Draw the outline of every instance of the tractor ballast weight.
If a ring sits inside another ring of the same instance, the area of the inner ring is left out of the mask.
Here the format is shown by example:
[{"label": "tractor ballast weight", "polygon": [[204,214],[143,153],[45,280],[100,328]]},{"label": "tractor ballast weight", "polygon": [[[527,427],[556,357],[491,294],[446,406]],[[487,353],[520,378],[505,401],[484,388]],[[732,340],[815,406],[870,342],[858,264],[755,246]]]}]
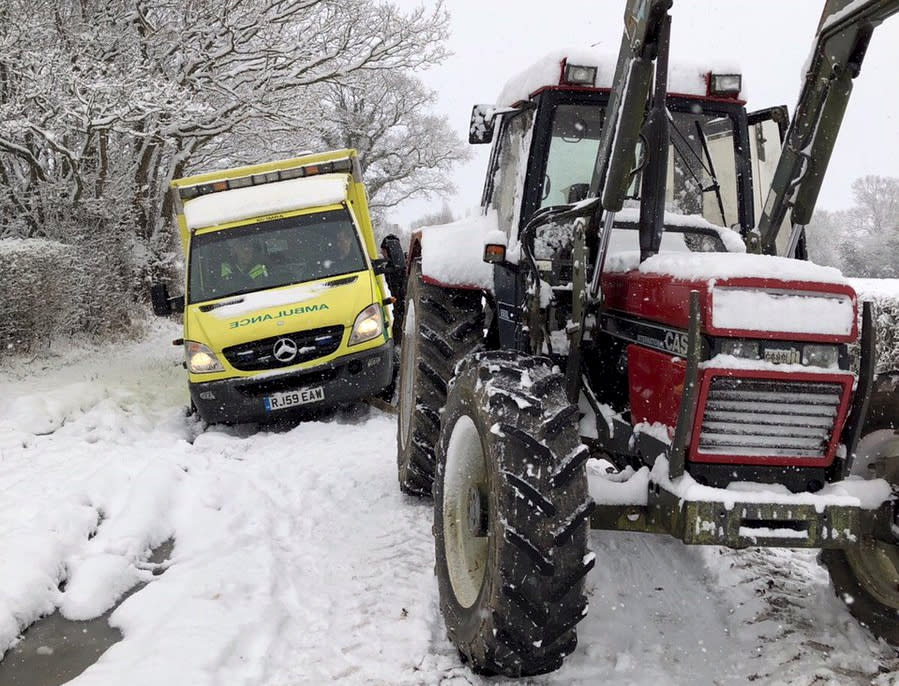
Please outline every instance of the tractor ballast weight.
[{"label": "tractor ballast weight", "polygon": [[[741,76],[709,69],[673,86],[668,79],[671,0],[629,0],[616,68],[561,58],[558,83],[528,83],[527,92],[510,88],[495,105],[473,110],[471,142],[494,142],[483,195],[484,217],[414,233],[411,247],[399,394],[398,475],[404,492],[434,496],[436,563],[441,608],[450,638],[474,670],[517,677],[554,670],[576,646],[575,626],[585,613],[584,579],[595,561],[587,549],[587,527],[669,534],[689,544],[821,548],[837,592],[863,598],[849,610],[877,634],[899,644],[899,554],[895,551],[893,486],[899,483],[896,370],[875,377],[873,315],[838,271],[782,256],[750,254],[777,239],[755,222],[791,205],[794,223],[810,216],[837,128],[803,132],[801,161],[819,155],[815,174],[802,176],[782,148],[786,108],[747,113],[740,97]],[[816,46],[838,73],[835,55],[857,66],[874,24],[898,9],[899,0],[827,4]],[[839,77],[816,97],[804,95],[820,81],[820,65],[814,60],[785,147],[811,121],[846,107]],[[742,482],[773,485],[771,491],[739,487]],[[480,243],[484,255],[458,255]]]}]

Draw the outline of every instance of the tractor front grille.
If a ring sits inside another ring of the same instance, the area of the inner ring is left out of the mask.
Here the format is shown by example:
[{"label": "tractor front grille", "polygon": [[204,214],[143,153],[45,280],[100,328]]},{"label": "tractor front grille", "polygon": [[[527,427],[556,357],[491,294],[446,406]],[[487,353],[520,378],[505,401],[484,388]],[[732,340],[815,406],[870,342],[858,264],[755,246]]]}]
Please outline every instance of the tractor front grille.
[{"label": "tractor front grille", "polygon": [[698,453],[707,460],[719,456],[738,456],[795,459],[826,459],[829,455],[832,440],[840,414],[845,385],[834,382],[807,382],[725,376],[715,376],[709,385],[698,444]]},{"label": "tractor front grille", "polygon": [[[344,328],[341,324],[334,326],[289,333],[257,340],[225,348],[223,354],[230,364],[236,369],[243,371],[255,371],[280,368],[294,365],[331,354],[339,348],[343,335]],[[293,358],[281,361],[275,357],[275,344],[282,339],[290,339],[296,345],[296,354]]]}]

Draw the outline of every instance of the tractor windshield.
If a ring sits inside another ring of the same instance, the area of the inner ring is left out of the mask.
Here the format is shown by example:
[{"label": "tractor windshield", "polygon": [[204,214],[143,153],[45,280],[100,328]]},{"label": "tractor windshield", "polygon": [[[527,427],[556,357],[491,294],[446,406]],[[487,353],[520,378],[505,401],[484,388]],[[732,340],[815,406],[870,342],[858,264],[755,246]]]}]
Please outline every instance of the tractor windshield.
[{"label": "tractor windshield", "polygon": [[[739,223],[734,121],[730,116],[705,112],[695,102],[690,108],[670,108],[671,127],[666,198],[666,211],[674,214],[698,216],[718,226],[733,227]],[[588,192],[598,148],[605,106],[597,104],[560,104],[554,108],[552,131],[543,181],[541,207],[570,203],[583,199]],[[628,194],[628,207],[639,207],[644,157],[641,142],[635,154],[635,168]]]},{"label": "tractor windshield", "polygon": [[335,210],[272,220],[250,225],[195,235],[191,242],[189,274],[189,303],[195,303],[260,290],[279,287],[363,270],[367,268],[361,244],[352,219],[346,210]]}]

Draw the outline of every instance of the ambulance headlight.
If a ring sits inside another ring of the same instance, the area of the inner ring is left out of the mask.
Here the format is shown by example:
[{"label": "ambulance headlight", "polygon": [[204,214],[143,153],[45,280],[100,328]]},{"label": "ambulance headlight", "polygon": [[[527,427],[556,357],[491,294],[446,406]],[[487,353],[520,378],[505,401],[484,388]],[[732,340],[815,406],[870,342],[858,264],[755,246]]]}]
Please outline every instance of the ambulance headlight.
[{"label": "ambulance headlight", "polygon": [[224,371],[224,367],[213,352],[209,347],[201,343],[193,341],[185,341],[185,348],[188,368],[190,372],[200,374]]},{"label": "ambulance headlight", "polygon": [[382,335],[384,327],[384,321],[381,307],[377,304],[372,304],[360,313],[356,318],[348,344],[350,346],[370,340]]}]

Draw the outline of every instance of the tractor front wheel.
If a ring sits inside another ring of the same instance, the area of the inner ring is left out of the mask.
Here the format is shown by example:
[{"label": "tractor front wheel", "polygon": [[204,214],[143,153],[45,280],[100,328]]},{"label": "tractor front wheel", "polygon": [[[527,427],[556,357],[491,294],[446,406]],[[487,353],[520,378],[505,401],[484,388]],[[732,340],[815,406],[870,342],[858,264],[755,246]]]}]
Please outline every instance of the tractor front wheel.
[{"label": "tractor front wheel", "polygon": [[[847,605],[850,612],[863,625],[892,644],[899,646],[899,547],[897,543],[866,538],[853,547],[841,550],[826,550],[821,552],[821,560],[827,568],[836,593]],[[893,485],[899,485],[899,431],[885,427],[869,433],[860,440],[856,455],[857,470],[854,466],[853,473],[868,471],[867,477],[875,476],[883,478]]]},{"label": "tractor front wheel", "polygon": [[[845,601],[851,614],[876,635],[899,647],[899,540],[887,541],[865,538],[855,546],[842,550],[826,550],[821,552],[821,560],[827,568],[837,595]],[[883,478],[896,489],[899,485],[899,376],[894,373],[881,376],[878,380],[871,398],[867,421],[857,448],[852,467],[852,475],[864,478]],[[893,532],[898,531],[899,506],[894,503]]]},{"label": "tractor front wheel", "polygon": [[434,492],[436,564],[441,608],[449,638],[476,672],[517,677],[555,671],[576,645],[576,625],[585,615],[584,579],[594,560],[587,550],[588,521],[593,504],[588,495],[585,465],[588,452],[578,439],[578,409],[567,402],[562,375],[553,372],[545,360],[511,353],[496,352],[474,354],[464,361],[450,387],[441,427]]}]

